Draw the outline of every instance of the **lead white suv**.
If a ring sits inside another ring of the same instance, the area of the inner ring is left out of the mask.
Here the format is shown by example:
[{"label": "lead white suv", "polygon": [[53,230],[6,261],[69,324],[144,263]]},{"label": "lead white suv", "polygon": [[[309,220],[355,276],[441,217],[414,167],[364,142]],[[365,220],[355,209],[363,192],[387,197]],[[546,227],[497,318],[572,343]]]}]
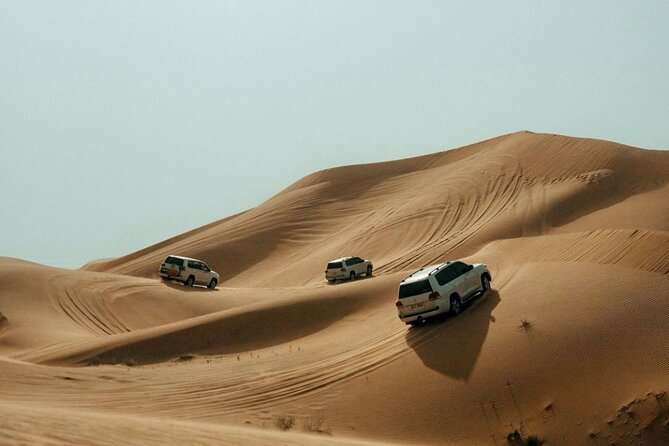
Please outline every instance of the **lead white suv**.
[{"label": "lead white suv", "polygon": [[482,294],[490,288],[491,274],[485,264],[470,264],[460,261],[449,261],[449,262],[420,269],[404,279],[400,284],[396,303],[399,319],[406,323],[413,325],[419,325],[426,319],[449,311],[455,314],[460,313],[463,304],[478,294]]},{"label": "lead white suv", "polygon": [[215,289],[219,279],[219,274],[211,269],[206,263],[200,260],[185,257],[169,255],[161,265],[159,269],[159,274],[163,280],[174,280],[182,282],[187,286],[200,285],[205,285],[210,289]]},{"label": "lead white suv", "polygon": [[354,257],[350,256],[331,260],[327,265],[325,272],[325,275],[328,282],[332,283],[339,279],[349,279],[353,280],[364,273],[368,277],[372,275],[373,269],[373,265],[371,261],[362,259],[359,257]]}]

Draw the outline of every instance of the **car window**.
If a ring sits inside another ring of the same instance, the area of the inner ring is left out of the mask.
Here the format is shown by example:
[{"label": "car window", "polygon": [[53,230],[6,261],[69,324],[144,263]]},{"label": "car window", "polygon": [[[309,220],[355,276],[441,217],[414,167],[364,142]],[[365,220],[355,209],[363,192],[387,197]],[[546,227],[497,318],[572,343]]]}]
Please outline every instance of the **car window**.
[{"label": "car window", "polygon": [[191,268],[196,269],[200,269],[199,264],[199,262],[192,261],[188,261],[188,267]]},{"label": "car window", "polygon": [[355,260],[356,259],[349,259],[345,261],[346,265],[348,266],[352,266],[356,263]]},{"label": "car window", "polygon": [[431,285],[428,280],[423,280],[415,282],[401,284],[399,288],[399,298],[401,299],[422,294],[431,292],[433,291]]},{"label": "car window", "polygon": [[327,269],[337,269],[342,268],[342,262],[331,262],[327,264]]},{"label": "car window", "polygon": [[210,270],[210,269],[206,264],[202,263],[201,264],[201,269],[204,271],[209,272]]},{"label": "car window", "polygon": [[440,286],[444,285],[458,277],[458,274],[454,264],[452,264],[447,266],[437,273],[435,277]]},{"label": "car window", "polygon": [[469,266],[462,262],[454,262],[452,266],[454,267],[456,272],[458,276],[463,274],[469,271]]},{"label": "car window", "polygon": [[166,264],[173,264],[179,266],[183,266],[183,259],[175,258],[177,257],[168,256],[164,262]]}]

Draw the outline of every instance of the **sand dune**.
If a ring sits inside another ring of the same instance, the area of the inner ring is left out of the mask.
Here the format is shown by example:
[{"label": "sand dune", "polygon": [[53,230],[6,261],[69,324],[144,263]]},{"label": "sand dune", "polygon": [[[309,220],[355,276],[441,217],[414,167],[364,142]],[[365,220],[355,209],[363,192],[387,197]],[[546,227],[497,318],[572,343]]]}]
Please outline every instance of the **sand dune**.
[{"label": "sand dune", "polygon": [[[505,435],[515,428],[545,438],[549,444],[665,444],[669,438],[669,238],[669,152],[638,149],[604,141],[520,132],[453,150],[404,160],[329,169],[307,176],[259,206],[117,259],[94,261],[75,271],[52,268],[14,259],[0,259],[0,413],[0,437],[8,443],[82,443],[367,444],[506,444]],[[445,318],[418,329],[409,329],[397,319],[393,304],[399,281],[417,267],[455,258],[487,263],[493,272],[493,287],[456,318]],[[204,259],[222,275],[216,291],[159,282],[156,268],[169,252]],[[350,253],[374,260],[375,277],[333,285],[324,282],[323,270],[326,260]],[[277,418],[295,418],[295,427],[286,432],[277,427]],[[74,427],[85,421],[89,431]]]}]

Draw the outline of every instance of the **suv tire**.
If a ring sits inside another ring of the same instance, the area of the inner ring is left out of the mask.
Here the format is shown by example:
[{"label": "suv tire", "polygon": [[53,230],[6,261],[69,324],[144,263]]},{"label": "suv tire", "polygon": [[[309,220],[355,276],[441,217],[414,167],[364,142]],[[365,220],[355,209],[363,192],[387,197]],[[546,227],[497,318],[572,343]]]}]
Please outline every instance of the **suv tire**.
[{"label": "suv tire", "polygon": [[356,274],[353,270],[350,274],[350,280],[355,280],[356,278]]},{"label": "suv tire", "polygon": [[213,278],[208,285],[208,288],[214,290],[217,284],[217,280],[214,278]]},{"label": "suv tire", "polygon": [[481,279],[481,289],[482,294],[489,290],[490,290],[490,281],[488,277],[489,276],[483,275]]},{"label": "suv tire", "polygon": [[462,310],[462,305],[458,296],[452,296],[450,299],[450,310],[453,315],[458,315]]},{"label": "suv tire", "polygon": [[185,283],[185,285],[191,287],[193,286],[195,281],[194,276],[190,275],[192,276],[189,276]]},{"label": "suv tire", "polygon": [[372,276],[372,272],[373,270],[371,265],[370,264],[367,268],[366,275],[368,277]]}]

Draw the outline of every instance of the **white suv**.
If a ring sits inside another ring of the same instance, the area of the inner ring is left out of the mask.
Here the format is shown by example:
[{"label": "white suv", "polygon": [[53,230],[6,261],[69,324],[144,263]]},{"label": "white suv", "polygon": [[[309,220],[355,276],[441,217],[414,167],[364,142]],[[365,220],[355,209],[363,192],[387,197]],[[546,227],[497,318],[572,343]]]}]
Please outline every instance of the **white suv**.
[{"label": "white suv", "polygon": [[364,274],[367,276],[371,276],[373,271],[373,265],[371,261],[362,259],[358,257],[353,257],[349,256],[331,260],[326,267],[325,274],[327,281],[331,283],[336,281],[338,279],[349,279],[353,280],[358,276]]},{"label": "white suv", "polygon": [[404,279],[400,284],[396,306],[400,320],[410,325],[419,325],[426,319],[449,311],[455,314],[460,313],[463,304],[478,294],[481,294],[490,289],[491,275],[485,264],[470,264],[460,261],[449,261],[449,262],[420,269]]},{"label": "white suv", "polygon": [[159,269],[159,274],[163,280],[174,280],[182,282],[188,286],[193,286],[194,284],[205,285],[210,289],[214,289],[219,281],[219,274],[212,270],[205,262],[195,259],[179,256],[169,255],[161,265]]}]

